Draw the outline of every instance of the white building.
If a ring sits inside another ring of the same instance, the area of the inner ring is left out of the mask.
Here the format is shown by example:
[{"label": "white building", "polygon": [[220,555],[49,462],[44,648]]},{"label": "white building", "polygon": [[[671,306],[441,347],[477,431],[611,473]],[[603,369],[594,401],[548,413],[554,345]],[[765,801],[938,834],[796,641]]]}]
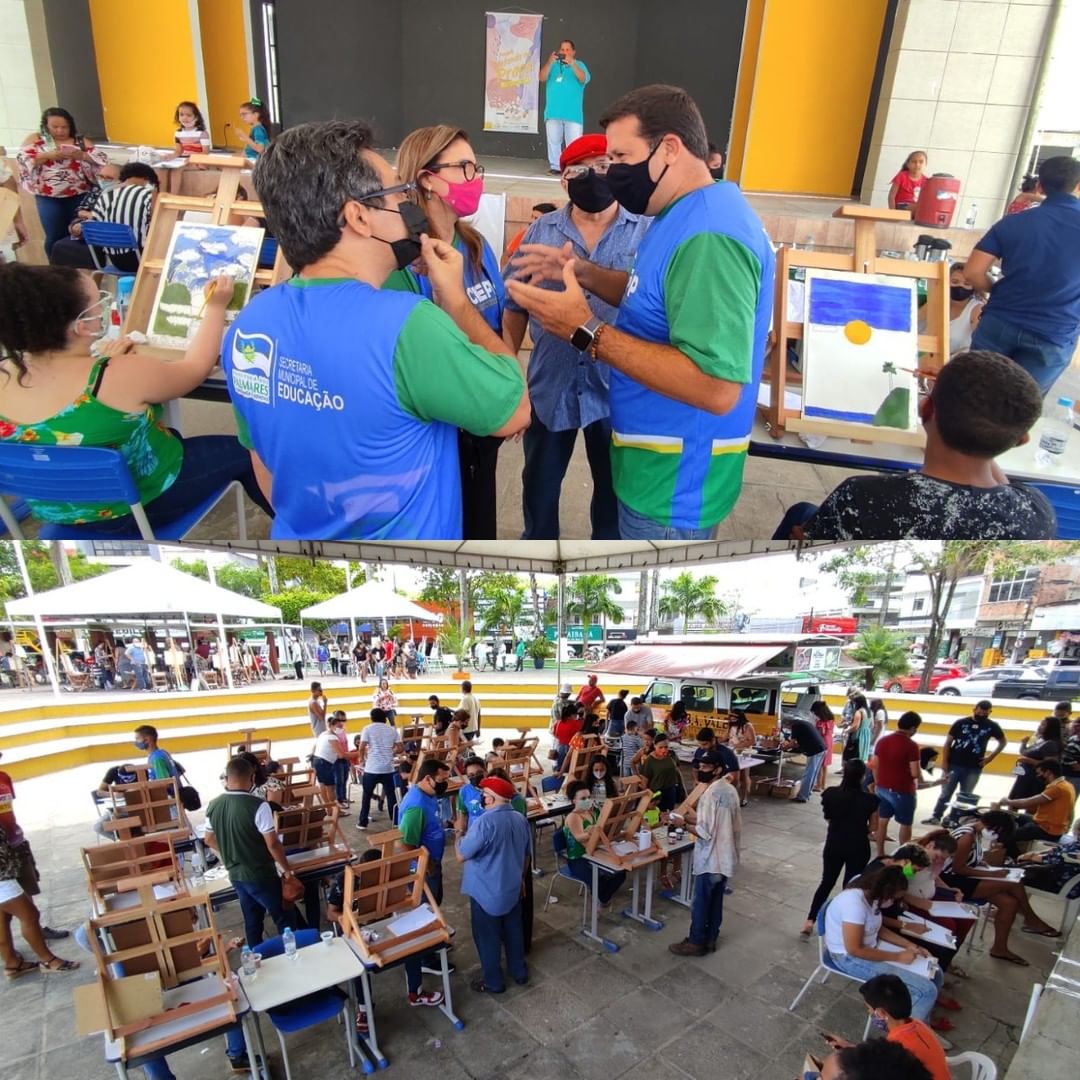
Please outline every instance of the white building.
[{"label": "white building", "polygon": [[[946,655],[956,657],[974,634],[983,586],[983,576],[973,575],[959,579],[945,616],[942,643]],[[898,629],[912,635],[917,645],[922,644],[930,630],[933,604],[933,597],[929,579],[923,574],[908,573],[899,597]]]}]

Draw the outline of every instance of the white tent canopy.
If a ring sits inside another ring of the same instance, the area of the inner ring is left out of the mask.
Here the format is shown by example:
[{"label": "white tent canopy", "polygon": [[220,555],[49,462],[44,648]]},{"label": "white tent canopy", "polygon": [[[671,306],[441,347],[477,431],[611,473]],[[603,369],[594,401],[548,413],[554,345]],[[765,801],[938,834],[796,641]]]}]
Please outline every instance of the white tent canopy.
[{"label": "white tent canopy", "polygon": [[276,607],[231,591],[152,560],[142,561],[100,576],[7,603],[6,607],[9,617],[144,617],[173,615],[208,614],[265,621],[280,622],[282,613]]},{"label": "white tent canopy", "polygon": [[336,620],[359,619],[410,619],[419,621],[440,622],[442,617],[429,611],[405,597],[394,592],[389,586],[377,581],[369,581],[354,589],[304,609],[299,613],[302,619]]}]

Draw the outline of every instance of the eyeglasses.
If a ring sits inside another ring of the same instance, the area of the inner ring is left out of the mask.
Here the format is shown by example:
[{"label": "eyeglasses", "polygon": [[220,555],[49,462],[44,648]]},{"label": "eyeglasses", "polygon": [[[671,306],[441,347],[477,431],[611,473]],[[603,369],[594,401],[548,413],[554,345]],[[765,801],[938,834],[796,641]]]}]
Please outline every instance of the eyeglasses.
[{"label": "eyeglasses", "polygon": [[460,161],[435,164],[427,166],[424,171],[433,172],[451,168],[461,168],[466,182],[470,182],[478,177],[482,177],[485,172],[485,167],[473,161],[464,160]]},{"label": "eyeglasses", "polygon": [[[405,194],[416,190],[416,183],[410,182],[371,192],[358,198],[347,200],[367,205],[369,201],[383,198],[390,195]],[[344,207],[336,220],[339,228],[344,228],[345,224]],[[384,210],[391,209],[386,207],[373,206],[369,209]]]},{"label": "eyeglasses", "polygon": [[607,160],[603,160],[590,165],[572,165],[563,170],[563,178],[567,180],[571,180],[583,178],[591,171],[601,176],[605,176],[608,172],[611,162]]}]

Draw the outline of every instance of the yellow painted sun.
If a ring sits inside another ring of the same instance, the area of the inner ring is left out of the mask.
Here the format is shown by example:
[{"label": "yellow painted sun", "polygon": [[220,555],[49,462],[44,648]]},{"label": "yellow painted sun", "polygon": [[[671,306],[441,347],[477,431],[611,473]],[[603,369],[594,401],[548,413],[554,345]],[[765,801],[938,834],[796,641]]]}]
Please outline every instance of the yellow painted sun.
[{"label": "yellow painted sun", "polygon": [[869,324],[862,320],[855,319],[848,322],[844,327],[844,333],[846,337],[852,344],[859,345],[864,345],[870,341],[872,334],[872,329]]}]

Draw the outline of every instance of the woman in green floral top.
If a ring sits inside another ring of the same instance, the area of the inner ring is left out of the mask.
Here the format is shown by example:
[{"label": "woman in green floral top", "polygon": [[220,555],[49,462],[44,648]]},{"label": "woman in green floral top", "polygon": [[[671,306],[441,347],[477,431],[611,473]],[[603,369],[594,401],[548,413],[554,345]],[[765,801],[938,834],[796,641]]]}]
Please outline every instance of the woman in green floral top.
[{"label": "woman in green floral top", "polygon": [[[96,344],[106,327],[107,299],[99,294],[90,276],[72,268],[0,264],[0,440],[39,444],[107,447],[119,450],[126,459],[152,527],[160,527],[194,508],[230,481],[240,480],[250,497],[268,513],[273,513],[257,485],[249,453],[231,436],[206,436],[184,439],[161,423],[162,403],[188,393],[203,382],[218,360],[227,305],[233,290],[231,278],[219,278],[202,323],[183,357],[172,362],[138,354],[125,338]],[[94,523],[96,531],[113,524],[118,535],[136,532],[127,504],[94,501],[92,491],[85,502],[28,502],[38,520],[71,525]]]}]

